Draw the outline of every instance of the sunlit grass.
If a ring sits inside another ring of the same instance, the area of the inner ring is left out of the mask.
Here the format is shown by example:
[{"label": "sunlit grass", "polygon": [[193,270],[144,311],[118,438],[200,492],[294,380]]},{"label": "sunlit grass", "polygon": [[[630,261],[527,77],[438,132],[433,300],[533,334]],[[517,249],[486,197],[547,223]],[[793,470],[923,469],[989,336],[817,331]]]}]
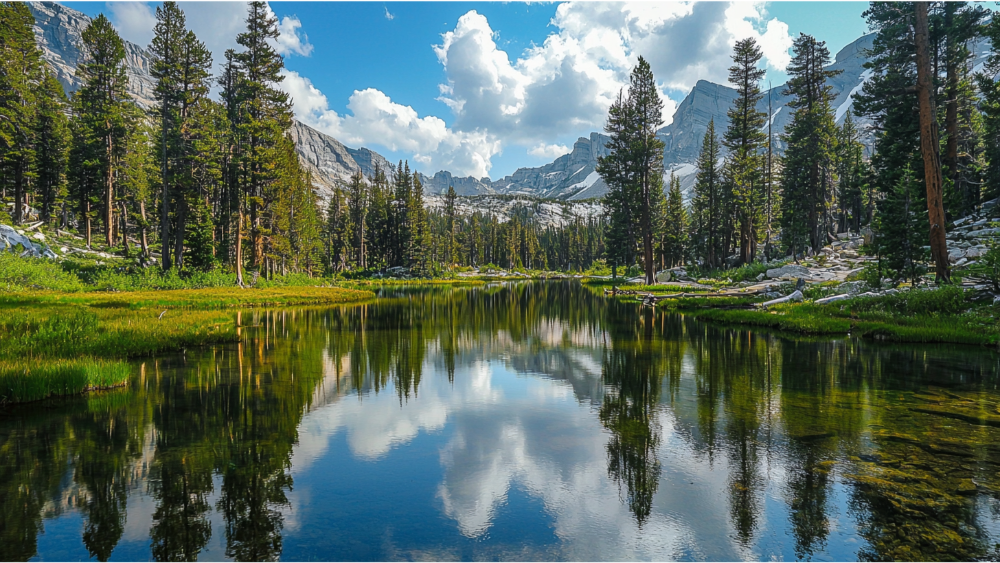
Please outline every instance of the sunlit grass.
[{"label": "sunlit grass", "polygon": [[18,360],[14,361],[0,360],[0,404],[34,401],[44,399],[51,396],[77,394],[90,390],[103,389],[124,385],[127,381],[130,374],[130,366],[123,361],[86,359],[65,359],[33,361]]},{"label": "sunlit grass", "polygon": [[253,307],[339,304],[362,301],[372,297],[371,292],[345,288],[299,287],[243,289],[229,287],[148,292],[34,292],[0,293],[0,401],[17,402],[123,384],[127,379],[127,364],[110,360],[147,356],[209,344],[239,341],[239,314],[233,310]]},{"label": "sunlit grass", "polygon": [[881,311],[852,312],[849,301],[817,306],[809,303],[779,305],[766,310],[727,310],[711,308],[677,307],[678,310],[701,319],[725,323],[755,326],[806,334],[827,335],[845,334],[889,341],[931,343],[953,343],[983,345],[996,345],[1000,340],[1000,327],[993,307],[979,308],[970,312],[957,314],[927,312],[907,315],[897,312]]}]

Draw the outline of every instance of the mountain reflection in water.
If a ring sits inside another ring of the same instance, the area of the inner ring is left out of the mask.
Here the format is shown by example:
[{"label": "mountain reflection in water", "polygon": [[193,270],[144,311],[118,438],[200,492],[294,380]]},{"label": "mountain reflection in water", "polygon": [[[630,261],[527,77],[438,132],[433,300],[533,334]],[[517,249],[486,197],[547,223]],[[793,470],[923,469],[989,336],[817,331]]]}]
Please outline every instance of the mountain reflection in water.
[{"label": "mountain reflection in water", "polygon": [[384,289],[378,300],[364,305],[240,313],[244,342],[135,363],[135,376],[128,389],[0,409],[0,560],[222,560],[568,559],[573,560],[763,559],[964,560],[1000,557],[1000,399],[998,354],[970,347],[879,345],[853,339],[802,339],[742,328],[726,328],[605,298],[575,282],[548,282],[465,288]]}]

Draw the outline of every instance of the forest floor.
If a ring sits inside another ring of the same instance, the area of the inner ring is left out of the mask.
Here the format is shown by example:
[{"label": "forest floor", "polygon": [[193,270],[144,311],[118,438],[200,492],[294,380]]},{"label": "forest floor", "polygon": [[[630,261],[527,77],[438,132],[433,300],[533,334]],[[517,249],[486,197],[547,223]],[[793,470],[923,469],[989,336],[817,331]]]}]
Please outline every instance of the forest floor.
[{"label": "forest floor", "polygon": [[375,297],[370,291],[336,287],[285,287],[258,289],[241,289],[233,287],[178,290],[111,292],[20,291],[0,293],[0,404],[37,400],[56,395],[74,394],[89,390],[124,385],[131,371],[123,359],[176,351],[200,345],[238,341],[242,325],[241,310],[258,307],[325,305],[361,302]]}]

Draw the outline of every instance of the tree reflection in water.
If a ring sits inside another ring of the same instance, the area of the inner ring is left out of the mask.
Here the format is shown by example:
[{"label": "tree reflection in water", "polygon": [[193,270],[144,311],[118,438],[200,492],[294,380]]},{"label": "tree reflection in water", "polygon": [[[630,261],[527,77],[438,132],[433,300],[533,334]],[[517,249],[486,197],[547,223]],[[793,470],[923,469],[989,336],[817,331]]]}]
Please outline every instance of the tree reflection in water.
[{"label": "tree reflection in water", "polygon": [[604,352],[603,377],[605,384],[609,386],[599,412],[600,421],[612,434],[607,446],[608,475],[618,483],[620,490],[624,491],[625,500],[640,527],[649,516],[660,478],[660,463],[657,457],[657,448],[661,442],[655,410],[660,398],[662,372],[657,368],[662,364],[655,359],[652,336],[653,326],[652,310],[645,310],[642,315],[636,317],[637,326],[615,323],[609,326],[615,345]]},{"label": "tree reflection in water", "polygon": [[[763,516],[765,503],[783,503],[790,543],[788,556],[807,560],[830,552],[834,530],[855,532],[865,545],[851,553],[862,559],[977,559],[995,557],[995,539],[984,522],[1000,502],[1000,428],[968,422],[968,418],[998,416],[997,356],[968,350],[873,344],[851,339],[793,339],[755,330],[709,326],[675,314],[611,300],[572,282],[388,291],[372,304],[327,308],[242,313],[243,343],[142,363],[129,389],[0,411],[0,561],[35,558],[44,519],[78,511],[83,520],[77,543],[97,560],[108,560],[126,533],[128,497],[141,489],[153,500],[148,556],[157,560],[194,560],[204,555],[213,537],[212,511],[223,521],[216,533],[228,557],[239,560],[274,560],[282,557],[292,486],[292,453],[304,414],[321,401],[386,392],[404,407],[418,400],[430,377],[445,377],[452,383],[478,361],[499,361],[518,374],[538,374],[567,383],[581,403],[594,404],[608,476],[639,527],[647,531],[672,497],[661,476],[677,462],[665,451],[685,451],[703,474],[724,471],[716,491],[736,546],[755,554],[763,535],[783,525]],[[573,354],[586,357],[599,371],[592,384],[581,377]],[[700,533],[698,520],[686,523]]]}]

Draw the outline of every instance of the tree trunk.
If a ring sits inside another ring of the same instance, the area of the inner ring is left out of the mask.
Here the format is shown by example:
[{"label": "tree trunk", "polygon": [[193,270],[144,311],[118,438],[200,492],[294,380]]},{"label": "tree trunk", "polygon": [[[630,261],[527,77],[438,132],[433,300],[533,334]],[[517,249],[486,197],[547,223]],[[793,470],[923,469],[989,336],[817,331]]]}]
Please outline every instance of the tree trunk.
[{"label": "tree trunk", "polygon": [[918,77],[917,81],[921,150],[923,156],[930,229],[930,242],[932,257],[935,263],[935,279],[939,282],[950,282],[950,276],[945,233],[945,223],[942,196],[942,174],[940,160],[936,118],[933,98],[928,39],[928,2],[915,2],[915,40]]},{"label": "tree trunk", "polygon": [[120,204],[121,206],[121,210],[119,216],[120,225],[118,230],[120,234],[125,256],[129,257],[131,250],[129,245],[127,229],[127,211],[126,204],[123,200]]},{"label": "tree trunk", "polygon": [[92,247],[92,229],[91,210],[91,206],[90,201],[87,201],[85,206],[86,240],[87,245],[88,249]]},{"label": "tree trunk", "polygon": [[110,248],[113,244],[114,227],[113,190],[113,145],[110,133],[107,138],[107,154],[108,160],[106,176],[105,209],[106,243]]},{"label": "tree trunk", "polygon": [[25,192],[23,185],[24,179],[23,160],[19,158],[15,165],[16,171],[15,170],[14,211],[13,221],[15,225],[21,225],[24,220],[23,211],[24,207],[23,203]]},{"label": "tree trunk", "polygon": [[141,251],[144,258],[148,258],[149,256],[147,229],[147,221],[145,209],[145,202],[141,200],[139,205],[140,215],[142,221],[141,236]]},{"label": "tree trunk", "polygon": [[170,196],[166,150],[166,141],[167,111],[164,103],[163,114],[161,128],[161,146],[162,150],[161,171],[162,195],[161,210],[161,266],[164,271],[171,269],[171,258],[169,228],[169,218]]},{"label": "tree trunk", "polygon": [[236,239],[236,245],[235,268],[237,279],[237,285],[242,288],[244,285],[242,265],[242,236],[243,214],[240,210],[235,237]]},{"label": "tree trunk", "polygon": [[184,235],[186,226],[186,202],[183,198],[178,201],[177,211],[175,211],[176,221],[174,252],[174,264],[179,271],[183,266]]}]

